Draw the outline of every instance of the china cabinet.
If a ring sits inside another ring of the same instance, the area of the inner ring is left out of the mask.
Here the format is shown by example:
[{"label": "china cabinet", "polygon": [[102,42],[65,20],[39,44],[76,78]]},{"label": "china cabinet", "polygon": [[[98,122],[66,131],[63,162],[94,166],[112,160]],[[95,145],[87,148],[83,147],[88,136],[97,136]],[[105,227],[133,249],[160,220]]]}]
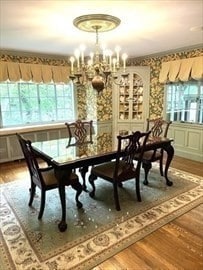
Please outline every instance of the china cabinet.
[{"label": "china cabinet", "polygon": [[130,74],[125,80],[121,80],[119,83],[114,86],[113,93],[113,124],[114,137],[119,134],[127,134],[132,131],[145,129],[146,119],[149,114],[149,95],[150,73],[150,68],[146,66],[137,66],[135,67],[128,67],[126,71]]}]

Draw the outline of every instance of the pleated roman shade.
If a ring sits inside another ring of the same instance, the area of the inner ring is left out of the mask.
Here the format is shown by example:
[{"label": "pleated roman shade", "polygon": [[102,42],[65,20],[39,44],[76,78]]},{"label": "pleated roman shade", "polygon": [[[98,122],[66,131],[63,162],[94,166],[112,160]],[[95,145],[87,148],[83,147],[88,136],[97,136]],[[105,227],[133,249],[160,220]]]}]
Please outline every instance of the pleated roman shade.
[{"label": "pleated roman shade", "polygon": [[40,82],[47,83],[51,82],[58,83],[67,83],[69,80],[70,71],[70,67],[60,66],[56,66],[37,64],[29,64],[21,63],[9,62],[5,62],[1,61],[0,64],[0,82],[6,81],[9,80],[13,82],[16,82],[21,80],[26,81],[30,81],[38,83],[42,83]]},{"label": "pleated roman shade", "polygon": [[162,67],[160,72],[159,81],[161,83],[173,82],[182,81],[187,81],[191,79],[200,80],[203,78],[203,56],[199,56],[199,57],[190,58],[172,61],[162,63]]}]

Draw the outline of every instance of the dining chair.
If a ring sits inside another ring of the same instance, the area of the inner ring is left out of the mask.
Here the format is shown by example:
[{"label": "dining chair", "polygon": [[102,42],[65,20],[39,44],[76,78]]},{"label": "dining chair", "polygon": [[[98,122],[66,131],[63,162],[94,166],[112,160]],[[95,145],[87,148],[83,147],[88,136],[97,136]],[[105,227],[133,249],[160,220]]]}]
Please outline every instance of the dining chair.
[{"label": "dining chair", "polygon": [[[36,186],[37,187],[41,190],[41,197],[40,210],[38,215],[38,219],[42,218],[45,206],[46,191],[58,188],[58,183],[53,167],[49,165],[40,168],[40,165],[38,160],[33,150],[31,141],[29,140],[24,139],[23,136],[18,133],[16,133],[16,135],[20,144],[30,175],[31,180],[30,197],[28,205],[30,206],[32,205],[36,190]],[[82,191],[82,187],[76,174],[72,172],[67,172],[66,177],[65,185],[67,186],[71,185],[76,191],[76,197],[75,195],[76,203],[78,208],[81,208],[82,204],[81,203],[78,199],[80,194]]]},{"label": "dining chair", "polygon": [[93,121],[91,120],[81,120],[79,119],[74,122],[68,123],[67,121],[65,124],[67,128],[68,134],[69,139],[75,138],[75,142],[76,144],[83,143],[88,139],[87,143],[88,142],[92,142],[93,126]]},{"label": "dining chair", "polygon": [[[93,121],[91,120],[81,120],[79,119],[74,122],[68,123],[67,121],[65,124],[67,128],[69,141],[68,146],[75,145],[77,145],[85,143],[92,143],[93,125]],[[82,177],[83,181],[83,188],[86,192],[87,191],[86,182],[86,173],[88,172],[89,168],[87,167],[82,167],[78,169]]]},{"label": "dining chair", "polygon": [[[142,166],[145,172],[145,178],[143,183],[146,185],[148,184],[148,176],[149,172],[152,167],[152,162],[160,161],[159,162],[160,173],[162,177],[163,175],[163,165],[164,151],[161,147],[161,149],[156,149],[144,152],[143,157]],[[150,138],[152,137],[152,140],[156,140],[160,138],[160,137],[165,138],[167,138],[169,127],[171,125],[172,121],[167,121],[162,118],[158,118],[154,119],[147,119],[147,124],[146,131],[151,131]]]},{"label": "dining chair", "polygon": [[[141,201],[140,188],[139,180],[140,176],[140,170],[142,159],[147,139],[151,131],[143,133],[137,131],[129,135],[121,136],[117,136],[117,142],[118,140],[117,149],[117,155],[116,159],[96,166],[92,167],[89,178],[89,182],[92,187],[92,191],[88,194],[92,197],[96,196],[95,195],[95,181],[98,177],[103,179],[113,184],[113,194],[115,203],[115,207],[118,212],[121,208],[120,207],[118,192],[118,187],[122,187],[122,182],[132,179],[135,179],[135,185],[137,197],[138,201]],[[134,161],[134,156],[136,153],[139,157],[136,163]]]}]

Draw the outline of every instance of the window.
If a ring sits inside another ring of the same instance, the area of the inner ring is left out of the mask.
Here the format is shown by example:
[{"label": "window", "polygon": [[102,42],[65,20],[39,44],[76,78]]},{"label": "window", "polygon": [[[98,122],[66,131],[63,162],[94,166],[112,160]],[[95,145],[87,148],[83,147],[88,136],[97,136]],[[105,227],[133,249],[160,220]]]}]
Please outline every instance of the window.
[{"label": "window", "polygon": [[167,120],[175,121],[190,122],[199,124],[203,124],[203,81],[190,81],[183,83],[174,83],[166,85],[166,116]]},{"label": "window", "polygon": [[0,127],[6,127],[39,124],[46,123],[67,121],[75,119],[75,108],[73,85],[71,84],[56,84],[52,83],[48,84],[37,83],[23,82],[17,82],[15,83],[8,82],[4,83],[0,83]]}]

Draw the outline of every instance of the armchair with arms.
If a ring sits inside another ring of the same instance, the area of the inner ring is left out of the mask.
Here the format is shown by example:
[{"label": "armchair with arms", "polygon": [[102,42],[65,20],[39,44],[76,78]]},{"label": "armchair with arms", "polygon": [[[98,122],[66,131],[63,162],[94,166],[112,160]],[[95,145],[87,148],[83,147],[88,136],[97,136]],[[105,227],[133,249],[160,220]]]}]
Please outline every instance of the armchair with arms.
[{"label": "armchair with arms", "polygon": [[[24,139],[20,134],[16,133],[16,135],[20,144],[30,175],[31,183],[30,193],[30,197],[28,205],[30,206],[32,205],[36,190],[36,186],[37,187],[41,190],[41,199],[40,210],[38,215],[38,219],[42,218],[45,206],[46,191],[53,189],[58,188],[58,183],[54,170],[52,166],[48,166],[45,168],[40,168],[40,166],[37,158],[33,150],[31,141],[29,140]],[[65,178],[65,185],[67,186],[71,185],[76,191],[76,196],[75,196],[77,207],[80,208],[82,207],[82,203],[80,202],[78,198],[82,191],[82,187],[76,174],[72,172],[67,172],[64,178]]]}]

